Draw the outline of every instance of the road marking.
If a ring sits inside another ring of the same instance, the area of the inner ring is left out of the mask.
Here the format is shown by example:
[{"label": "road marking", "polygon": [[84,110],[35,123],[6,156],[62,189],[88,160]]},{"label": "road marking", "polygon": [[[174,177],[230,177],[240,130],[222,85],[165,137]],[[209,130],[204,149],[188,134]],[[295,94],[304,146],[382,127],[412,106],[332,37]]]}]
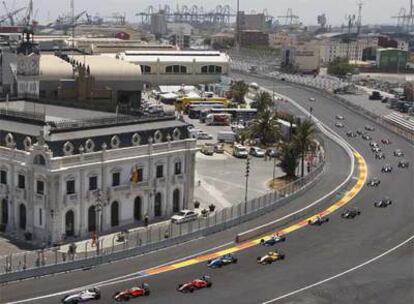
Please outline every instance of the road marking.
[{"label": "road marking", "polygon": [[351,272],[355,271],[372,263],[393,252],[397,250],[408,243],[414,240],[414,235],[413,235],[401,243],[381,254],[376,256],[375,257],[360,264],[343,272],[337,274],[328,278],[312,284],[296,290],[276,298],[261,303],[264,304],[270,304],[286,298],[302,292],[323,284],[343,276]]},{"label": "road marking", "polygon": [[[117,284],[163,273],[190,266],[196,264],[201,263],[228,253],[232,253],[244,250],[250,248],[259,244],[261,239],[269,237],[276,233],[283,234],[287,234],[307,226],[308,225],[308,221],[318,215],[325,216],[335,211],[349,202],[359,193],[365,183],[367,176],[367,171],[361,169],[366,167],[366,163],[362,156],[356,152],[354,152],[355,157],[358,161],[359,175],[358,181],[364,181],[361,183],[357,182],[350,191],[345,194],[345,196],[323,211],[291,225],[288,227],[284,228],[262,237],[244,242],[235,246],[214,252],[214,251],[234,243],[228,243],[192,256],[184,258],[171,262],[127,275],[93,284],[65,291],[18,301],[10,302],[7,304],[14,304],[31,302],[53,297],[60,296],[80,291],[90,286],[103,287]],[[352,190],[353,194],[349,195]]]}]

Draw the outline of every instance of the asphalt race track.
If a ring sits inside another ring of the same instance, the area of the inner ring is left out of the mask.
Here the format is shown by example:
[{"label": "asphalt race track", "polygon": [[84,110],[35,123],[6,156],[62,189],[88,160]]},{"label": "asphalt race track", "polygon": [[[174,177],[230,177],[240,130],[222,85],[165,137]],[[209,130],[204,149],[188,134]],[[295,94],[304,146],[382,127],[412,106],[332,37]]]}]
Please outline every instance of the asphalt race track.
[{"label": "asphalt race track", "polygon": [[[330,215],[330,221],[322,226],[309,226],[289,234],[286,242],[273,247],[286,254],[286,259],[266,266],[256,264],[256,258],[268,252],[272,247],[255,246],[237,253],[238,263],[214,270],[208,269],[204,263],[178,269],[142,279],[135,279],[102,287],[102,300],[93,303],[112,303],[111,298],[115,291],[145,282],[149,283],[152,291],[151,296],[130,301],[138,303],[294,303],[302,304],[325,303],[414,303],[414,243],[411,237],[414,233],[414,200],[413,196],[414,176],[414,149],[405,140],[351,112],[336,102],[310,91],[291,87],[281,81],[274,86],[277,92],[290,97],[306,108],[312,107],[315,116],[346,139],[364,158],[368,166],[368,178],[379,177],[382,184],[377,188],[365,188],[347,205],[358,207],[362,214],[350,220],[342,219],[338,211]],[[81,271],[7,285],[0,287],[0,302],[7,302],[42,296],[96,282],[160,264],[186,254],[221,244],[232,231],[211,237],[211,245],[194,243],[152,255],[102,266],[89,271]],[[347,164],[342,151],[330,144],[329,149],[328,167],[338,174],[329,175],[331,184],[323,180],[298,201],[305,200],[312,201],[331,189],[347,175]],[[344,134],[349,130],[363,129],[366,124],[375,125],[376,131],[368,133],[379,143],[386,155],[386,160],[376,160],[369,146],[369,141],[363,141],[361,137],[349,138]],[[211,275],[213,288],[200,290],[190,294],[181,294],[175,290],[178,284],[204,275]],[[392,156],[392,151],[399,148],[405,152],[405,159],[411,160],[410,169],[397,169],[398,158]],[[394,203],[387,208],[374,208],[373,202],[388,195]],[[337,275],[336,278],[279,300],[272,300]],[[41,298],[25,303],[58,303],[63,296],[59,294],[55,297]],[[344,115],[345,129],[335,129],[336,114]],[[381,174],[381,168],[386,162],[394,166],[391,174]],[[254,81],[270,89],[275,85],[269,81],[255,78]],[[380,143],[382,138],[390,138],[393,145],[385,146]],[[308,102],[309,97],[314,97],[318,100],[313,103]],[[354,271],[339,275],[355,267]],[[295,208],[295,203],[288,208]],[[367,265],[362,264],[371,260]]]}]

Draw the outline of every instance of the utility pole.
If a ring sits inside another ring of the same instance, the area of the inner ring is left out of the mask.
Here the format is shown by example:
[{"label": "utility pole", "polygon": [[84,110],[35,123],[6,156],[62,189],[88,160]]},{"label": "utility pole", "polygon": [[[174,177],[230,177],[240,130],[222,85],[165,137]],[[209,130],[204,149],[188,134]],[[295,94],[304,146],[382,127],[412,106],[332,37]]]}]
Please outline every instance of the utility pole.
[{"label": "utility pole", "polygon": [[71,13],[72,37],[72,48],[74,48],[75,42],[75,5],[74,0],[71,0],[70,3]]},{"label": "utility pole", "polygon": [[237,4],[236,21],[236,38],[235,36],[236,50],[237,54],[239,54],[240,48],[240,5],[239,1],[241,0],[237,0]]},{"label": "utility pole", "polygon": [[247,210],[248,194],[248,183],[250,171],[250,157],[248,156],[246,160],[246,164],[245,179],[245,201],[244,214],[247,214]]}]

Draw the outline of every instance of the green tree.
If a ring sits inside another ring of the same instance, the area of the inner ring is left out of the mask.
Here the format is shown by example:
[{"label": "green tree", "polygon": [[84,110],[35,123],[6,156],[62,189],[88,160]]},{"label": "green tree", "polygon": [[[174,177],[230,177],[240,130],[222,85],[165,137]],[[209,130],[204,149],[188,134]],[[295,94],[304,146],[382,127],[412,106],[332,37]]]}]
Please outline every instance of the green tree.
[{"label": "green tree", "polygon": [[243,81],[236,81],[232,83],[231,87],[231,91],[233,98],[233,100],[237,103],[245,103],[245,95],[247,94],[248,90],[248,85]]},{"label": "green tree", "polygon": [[280,161],[279,166],[284,173],[285,173],[288,178],[292,178],[296,177],[296,169],[298,165],[298,161],[299,157],[297,148],[296,147],[293,143],[283,143],[280,147]]},{"label": "green tree", "polygon": [[253,103],[252,102],[251,107],[257,109],[257,113],[261,113],[268,109],[272,106],[272,99],[271,95],[268,92],[264,91],[260,91],[256,96]]},{"label": "green tree", "polygon": [[251,127],[250,126],[251,135],[256,138],[260,138],[262,144],[267,145],[276,142],[280,137],[280,126],[276,115],[268,109],[258,114],[257,118],[253,121]]},{"label": "green tree", "polygon": [[296,128],[296,132],[293,138],[293,141],[301,157],[301,176],[304,177],[304,163],[305,155],[307,151],[312,144],[313,143],[313,139],[317,131],[314,123],[309,119],[307,119],[298,123]]},{"label": "green tree", "polygon": [[332,62],[328,64],[328,74],[334,75],[337,76],[344,76],[348,74],[353,72],[353,66],[347,62],[349,61],[345,58],[336,57]]}]

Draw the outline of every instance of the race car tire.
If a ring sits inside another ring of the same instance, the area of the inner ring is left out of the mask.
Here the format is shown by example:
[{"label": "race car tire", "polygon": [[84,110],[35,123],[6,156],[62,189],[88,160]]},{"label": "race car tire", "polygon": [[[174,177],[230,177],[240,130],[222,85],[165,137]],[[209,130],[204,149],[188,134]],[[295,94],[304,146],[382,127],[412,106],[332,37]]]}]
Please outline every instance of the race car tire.
[{"label": "race car tire", "polygon": [[263,240],[262,238],[260,241],[260,244],[264,244],[265,242],[264,238]]},{"label": "race car tire", "polygon": [[212,282],[208,282],[206,286],[208,288],[212,287]]},{"label": "race car tire", "polygon": [[96,294],[95,299],[95,300],[99,300],[101,298],[101,294],[100,293]]},{"label": "race car tire", "polygon": [[191,294],[192,293],[194,292],[194,288],[190,288],[189,290]]},{"label": "race car tire", "polygon": [[238,260],[236,257],[233,261],[234,264],[237,264]]},{"label": "race car tire", "polygon": [[281,254],[280,257],[281,260],[284,260],[285,258],[285,254]]},{"label": "race car tire", "polygon": [[326,218],[326,222],[329,222],[329,218]]}]

